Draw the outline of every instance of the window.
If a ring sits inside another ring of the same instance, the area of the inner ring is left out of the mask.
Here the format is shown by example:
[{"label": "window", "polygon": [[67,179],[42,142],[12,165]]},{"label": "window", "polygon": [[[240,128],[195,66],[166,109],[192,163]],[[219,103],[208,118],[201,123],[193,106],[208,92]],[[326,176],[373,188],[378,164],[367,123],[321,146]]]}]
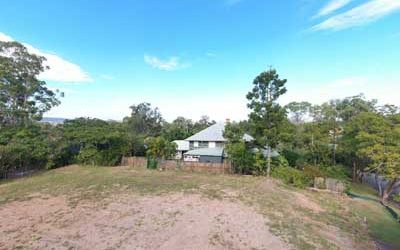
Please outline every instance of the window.
[{"label": "window", "polygon": [[199,147],[202,148],[208,148],[209,147],[209,143],[207,142],[199,142]]},{"label": "window", "polygon": [[194,143],[194,148],[198,148],[199,147],[199,143],[200,142],[196,141]]},{"label": "window", "polygon": [[209,148],[216,148],[216,142],[209,142]]}]

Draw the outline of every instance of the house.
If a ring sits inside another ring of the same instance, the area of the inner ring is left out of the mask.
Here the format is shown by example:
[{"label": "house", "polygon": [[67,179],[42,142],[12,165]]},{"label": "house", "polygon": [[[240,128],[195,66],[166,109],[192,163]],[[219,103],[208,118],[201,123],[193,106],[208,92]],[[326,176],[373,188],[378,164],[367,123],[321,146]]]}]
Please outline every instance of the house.
[{"label": "house", "polygon": [[[189,151],[183,154],[184,156],[184,161],[201,162],[222,163],[225,157],[224,147],[227,140],[223,136],[224,131],[225,127],[225,123],[216,123],[192,136],[184,140],[189,143]],[[243,138],[244,140],[249,142],[253,140],[252,136],[245,134]]]},{"label": "house", "polygon": [[183,155],[188,151],[189,151],[189,141],[181,140],[176,140],[172,142],[175,143],[177,145],[175,159],[179,160],[183,159]]}]

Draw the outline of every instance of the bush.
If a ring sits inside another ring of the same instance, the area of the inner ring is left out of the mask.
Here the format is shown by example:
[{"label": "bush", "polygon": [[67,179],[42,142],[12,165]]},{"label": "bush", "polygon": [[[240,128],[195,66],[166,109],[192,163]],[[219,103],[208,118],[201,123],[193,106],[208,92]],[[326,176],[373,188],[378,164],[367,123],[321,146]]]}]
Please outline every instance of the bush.
[{"label": "bush", "polygon": [[47,135],[43,132],[39,126],[32,126],[28,127],[23,127],[5,128],[0,131],[0,173],[3,177],[7,177],[7,173],[12,172],[20,172],[38,169],[45,168],[49,161],[49,157],[48,156],[51,151],[51,149]]},{"label": "bush", "polygon": [[332,178],[340,180],[347,181],[350,179],[351,179],[351,173],[349,169],[344,166],[340,165],[335,165],[337,166],[332,166],[322,167],[323,170],[326,174],[326,176]]},{"label": "bush", "polygon": [[263,159],[257,158],[259,160],[256,164],[256,158],[255,154],[248,148],[244,142],[239,142],[235,143],[231,143],[226,146],[226,150],[233,167],[234,173],[241,174],[254,174],[262,172],[260,168],[262,165],[261,160]]},{"label": "bush", "polygon": [[310,179],[314,180],[314,178],[319,177],[323,177],[323,178],[327,177],[327,173],[319,166],[309,165],[305,165],[303,169],[304,174],[310,178]]},{"label": "bush", "polygon": [[299,188],[304,188],[311,185],[312,181],[312,179],[306,175],[303,171],[298,170],[291,167],[282,166],[282,167],[273,168],[272,172],[272,176],[276,178],[282,179],[286,184],[292,185]]},{"label": "bush", "polygon": [[280,167],[289,167],[289,163],[287,159],[284,156],[280,155],[276,157],[272,157],[272,166],[273,168]]},{"label": "bush", "polygon": [[297,165],[298,161],[302,159],[302,155],[292,150],[284,149],[281,153],[283,157],[285,157],[286,158],[289,165],[289,166],[294,167]]}]

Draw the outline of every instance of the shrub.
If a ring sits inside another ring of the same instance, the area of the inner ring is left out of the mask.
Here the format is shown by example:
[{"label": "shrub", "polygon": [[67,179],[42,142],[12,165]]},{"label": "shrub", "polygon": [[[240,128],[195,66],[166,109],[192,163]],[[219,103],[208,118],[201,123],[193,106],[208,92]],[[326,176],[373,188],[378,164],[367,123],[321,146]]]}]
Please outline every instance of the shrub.
[{"label": "shrub", "polygon": [[291,167],[281,166],[283,167],[278,167],[273,169],[272,174],[273,177],[281,179],[287,184],[292,185],[299,188],[304,188],[308,186],[310,186],[312,179],[306,175],[303,171],[298,170]]},{"label": "shrub", "polygon": [[289,167],[289,163],[287,159],[284,156],[280,155],[276,157],[272,157],[272,167]]},{"label": "shrub", "polygon": [[314,180],[314,178],[319,177],[323,177],[323,178],[327,177],[327,173],[319,166],[309,165],[305,165],[303,169],[304,174],[310,178],[310,179]]},{"label": "shrub", "polygon": [[256,164],[256,159],[255,153],[248,148],[244,142],[239,142],[235,143],[231,143],[226,146],[226,150],[229,158],[232,163],[234,173],[241,174],[253,174],[260,173],[263,171],[262,167],[261,158],[257,158],[259,160]]},{"label": "shrub", "polygon": [[344,166],[340,165],[335,165],[337,166],[332,166],[322,167],[322,169],[326,174],[326,176],[332,178],[347,181],[351,178],[351,173],[349,169]]},{"label": "shrub", "polygon": [[49,160],[48,156],[51,151],[51,148],[49,144],[49,140],[39,126],[31,126],[27,127],[23,127],[5,128],[0,131],[0,173],[2,177],[6,177],[8,172],[21,172],[29,170],[45,168]]},{"label": "shrub", "polygon": [[289,165],[289,166],[294,167],[297,165],[298,161],[300,161],[302,159],[302,155],[292,150],[284,149],[281,153],[283,157],[285,157],[286,158]]}]

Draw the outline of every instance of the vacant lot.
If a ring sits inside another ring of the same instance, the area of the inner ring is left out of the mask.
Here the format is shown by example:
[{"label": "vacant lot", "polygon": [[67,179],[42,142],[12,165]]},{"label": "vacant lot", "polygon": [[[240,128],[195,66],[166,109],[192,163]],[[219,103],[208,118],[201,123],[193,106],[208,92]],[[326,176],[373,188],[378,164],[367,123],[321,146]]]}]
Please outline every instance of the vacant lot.
[{"label": "vacant lot", "polygon": [[66,249],[268,249],[375,249],[364,215],[358,212],[361,206],[367,209],[378,209],[372,206],[364,206],[361,201],[355,201],[343,196],[293,189],[278,182],[261,177],[212,175],[177,172],[162,172],[124,167],[114,168],[71,166],[35,175],[32,177],[0,183],[0,249],[24,248],[43,249],[49,248]]}]

